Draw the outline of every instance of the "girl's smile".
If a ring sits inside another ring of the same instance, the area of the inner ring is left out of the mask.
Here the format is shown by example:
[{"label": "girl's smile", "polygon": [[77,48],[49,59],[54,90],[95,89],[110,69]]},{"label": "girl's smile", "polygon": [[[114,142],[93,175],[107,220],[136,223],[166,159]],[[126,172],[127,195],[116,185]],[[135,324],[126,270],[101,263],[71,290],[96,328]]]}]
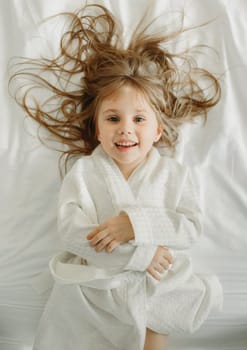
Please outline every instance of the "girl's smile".
[{"label": "girl's smile", "polygon": [[124,152],[129,150],[134,147],[137,147],[138,145],[138,143],[137,142],[133,142],[128,140],[125,140],[121,141],[121,140],[117,142],[116,141],[115,145],[119,151],[120,151]]}]

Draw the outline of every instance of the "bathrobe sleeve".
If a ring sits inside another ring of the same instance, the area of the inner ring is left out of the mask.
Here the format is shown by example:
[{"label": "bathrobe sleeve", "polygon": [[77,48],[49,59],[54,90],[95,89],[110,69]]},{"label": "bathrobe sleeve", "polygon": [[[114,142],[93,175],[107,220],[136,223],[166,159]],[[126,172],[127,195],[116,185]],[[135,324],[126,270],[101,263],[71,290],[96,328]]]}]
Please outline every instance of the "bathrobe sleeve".
[{"label": "bathrobe sleeve", "polygon": [[186,168],[185,176],[183,176],[182,184],[177,184],[180,193],[174,209],[171,209],[164,206],[154,206],[150,207],[141,205],[124,208],[123,212],[127,213],[134,229],[135,239],[132,243],[135,245],[143,245],[148,244],[165,246],[172,249],[176,249],[180,250],[189,248],[197,239],[201,232],[201,212],[198,203],[198,199],[189,169]]},{"label": "bathrobe sleeve", "polygon": [[[124,269],[127,264],[131,262],[129,270],[141,271],[145,271],[152,259],[157,247],[151,245],[139,248],[137,252],[135,253],[137,247],[127,243],[118,247],[111,253],[107,253],[104,251],[97,253],[90,245],[86,237],[89,232],[96,228],[99,224],[95,205],[79,171],[75,165],[64,179],[61,189],[60,194],[58,212],[58,230],[63,245],[63,249],[69,252],[85,259],[91,264],[99,268],[107,269],[109,268]],[[133,254],[136,259],[131,263]]]}]

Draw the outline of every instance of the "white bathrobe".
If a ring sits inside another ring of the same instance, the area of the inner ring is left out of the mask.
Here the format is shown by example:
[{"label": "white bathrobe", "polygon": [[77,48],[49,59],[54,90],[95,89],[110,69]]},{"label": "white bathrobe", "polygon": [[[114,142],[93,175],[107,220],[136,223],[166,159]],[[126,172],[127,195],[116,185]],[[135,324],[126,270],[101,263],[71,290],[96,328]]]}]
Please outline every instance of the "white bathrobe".
[{"label": "white bathrobe", "polygon": [[[222,303],[222,290],[217,277],[212,275],[200,276],[193,273],[190,259],[185,252],[199,236],[201,231],[200,211],[196,194],[189,170],[172,159],[160,155],[156,148],[152,149],[147,159],[126,180],[113,160],[106,155],[99,145],[91,155],[78,159],[63,181],[59,202],[58,226],[65,251],[54,257],[49,264],[55,283],[38,328],[34,346],[34,350],[68,350],[72,349],[93,350],[143,350],[146,327],[163,334],[185,331],[192,332],[199,328],[213,308],[220,308]],[[86,235],[101,223],[120,213],[127,213],[134,229],[135,239],[118,247],[111,253],[101,252],[97,253],[89,244]],[[146,272],[158,245],[169,247],[174,252],[174,262],[169,270],[163,274],[161,281],[157,281]]]}]

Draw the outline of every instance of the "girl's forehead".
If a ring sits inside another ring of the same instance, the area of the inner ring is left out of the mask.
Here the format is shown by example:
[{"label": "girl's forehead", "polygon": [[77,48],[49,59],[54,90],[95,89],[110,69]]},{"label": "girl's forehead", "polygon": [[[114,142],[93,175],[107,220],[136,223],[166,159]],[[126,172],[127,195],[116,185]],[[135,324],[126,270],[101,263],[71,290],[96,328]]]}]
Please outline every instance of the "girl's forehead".
[{"label": "girl's forehead", "polygon": [[150,102],[144,93],[139,88],[134,86],[130,84],[126,84],[112,92],[101,100],[101,106],[103,106],[109,104],[123,104],[127,103],[129,105],[134,105],[137,107],[141,107],[145,106],[146,108],[150,108],[152,109]]}]

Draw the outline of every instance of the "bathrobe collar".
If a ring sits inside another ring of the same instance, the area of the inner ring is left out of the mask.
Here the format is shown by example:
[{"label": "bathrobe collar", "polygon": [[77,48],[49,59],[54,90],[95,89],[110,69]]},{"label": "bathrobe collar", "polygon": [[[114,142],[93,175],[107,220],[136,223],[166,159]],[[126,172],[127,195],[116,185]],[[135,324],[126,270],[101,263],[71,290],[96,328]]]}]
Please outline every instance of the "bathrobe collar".
[{"label": "bathrobe collar", "polygon": [[147,159],[140,164],[133,172],[127,180],[124,177],[121,171],[113,159],[106,154],[100,144],[94,151],[92,155],[93,160],[98,171],[106,183],[106,185],[112,199],[114,208],[117,214],[121,208],[131,205],[136,205],[136,199],[139,194],[134,191],[141,189],[141,184],[160,160],[160,155],[158,150],[153,147],[150,152]]}]

